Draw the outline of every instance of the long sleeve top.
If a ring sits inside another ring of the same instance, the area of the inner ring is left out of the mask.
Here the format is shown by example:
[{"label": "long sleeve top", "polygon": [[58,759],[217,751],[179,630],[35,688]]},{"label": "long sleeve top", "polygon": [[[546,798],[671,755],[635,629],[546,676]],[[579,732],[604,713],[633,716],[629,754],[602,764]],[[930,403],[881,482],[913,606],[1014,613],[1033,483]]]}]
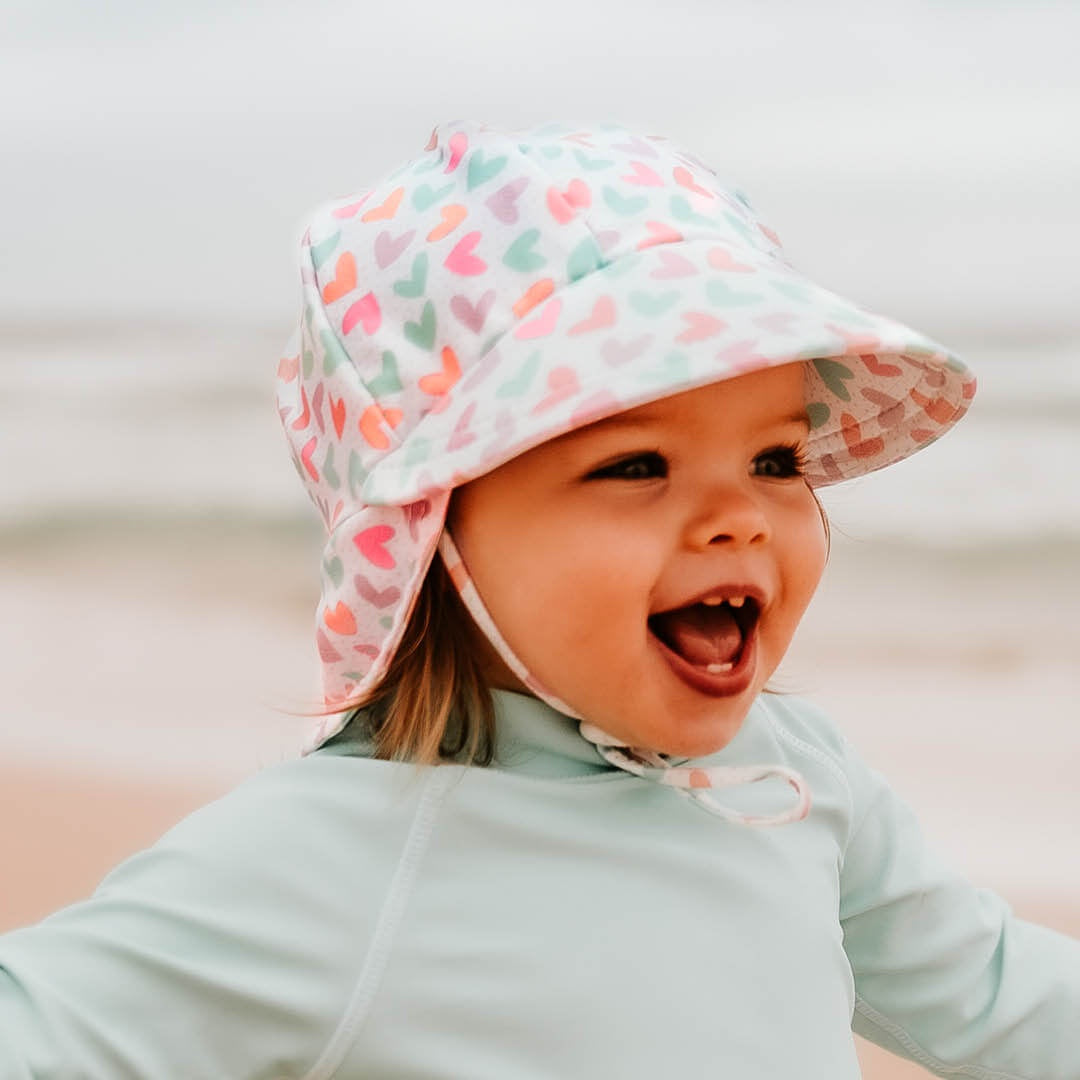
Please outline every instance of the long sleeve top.
[{"label": "long sleeve top", "polygon": [[[838,1080],[859,1076],[851,1028],[945,1077],[1080,1079],[1080,942],[1013,918],[1004,902],[953,873],[928,848],[911,813],[814,707],[795,698],[762,695],[733,742],[702,764],[785,763],[807,777],[815,800],[805,821],[772,828],[752,828],[719,820],[673,789],[626,774],[603,761],[571,721],[531,697],[497,691],[498,745],[495,765],[422,767],[376,760],[351,727],[313,755],[270,767],[190,817],[108,875],[92,898],[0,939],[0,1080],[331,1078],[514,1080],[710,1075],[762,1080],[801,1075]],[[746,809],[767,809],[780,792],[769,780],[721,794]]]}]

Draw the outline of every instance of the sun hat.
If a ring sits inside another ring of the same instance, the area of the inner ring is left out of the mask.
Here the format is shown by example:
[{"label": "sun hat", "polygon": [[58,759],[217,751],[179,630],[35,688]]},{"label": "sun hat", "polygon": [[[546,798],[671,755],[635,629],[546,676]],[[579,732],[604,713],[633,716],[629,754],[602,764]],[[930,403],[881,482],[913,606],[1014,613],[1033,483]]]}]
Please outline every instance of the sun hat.
[{"label": "sun hat", "polygon": [[[334,201],[312,215],[301,243],[302,314],[299,329],[278,367],[277,404],[297,469],[327,528],[316,633],[326,704],[341,707],[377,683],[388,667],[441,537],[451,490],[538,444],[613,413],[716,381],[785,363],[804,362],[810,433],[807,477],[814,487],[860,476],[904,458],[939,437],[963,415],[975,390],[974,377],[953,353],[900,323],[875,314],[807,280],[786,261],[776,234],[758,218],[742,194],[721,185],[714,171],[667,139],[611,125],[582,129],[556,125],[505,133],[468,121],[437,126],[423,153],[362,192]],[[344,712],[324,720],[309,749],[335,734],[348,718]]]}]

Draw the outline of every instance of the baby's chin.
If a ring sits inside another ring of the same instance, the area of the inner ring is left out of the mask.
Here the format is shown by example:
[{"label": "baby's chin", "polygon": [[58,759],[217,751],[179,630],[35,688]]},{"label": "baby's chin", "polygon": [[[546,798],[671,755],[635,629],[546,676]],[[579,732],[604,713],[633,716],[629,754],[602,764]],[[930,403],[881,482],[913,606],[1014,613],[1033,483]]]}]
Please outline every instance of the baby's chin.
[{"label": "baby's chin", "polygon": [[726,727],[723,733],[690,737],[674,738],[664,740],[663,744],[653,747],[657,752],[674,759],[697,759],[710,756],[724,749],[734,739],[741,727],[741,721],[732,727]]},{"label": "baby's chin", "polygon": [[[643,718],[641,723],[627,722],[627,717],[589,715],[594,711],[584,707],[579,713],[585,720],[619,741],[621,745],[648,750],[676,759],[695,759],[710,756],[725,748],[737,735],[750,710],[750,704],[728,701],[718,705],[706,706],[703,715],[689,719],[684,712],[676,722],[656,724],[655,720]],[[526,687],[503,665],[501,670],[489,670],[487,682],[490,689],[510,692],[541,700],[531,689]]]},{"label": "baby's chin", "polygon": [[715,754],[730,744],[741,728],[749,709],[732,709],[729,705],[724,714],[688,719],[684,716],[682,722],[658,725],[654,723],[631,726],[612,718],[606,727],[603,720],[591,720],[596,726],[622,741],[623,745],[650,750],[675,759],[697,759]]}]

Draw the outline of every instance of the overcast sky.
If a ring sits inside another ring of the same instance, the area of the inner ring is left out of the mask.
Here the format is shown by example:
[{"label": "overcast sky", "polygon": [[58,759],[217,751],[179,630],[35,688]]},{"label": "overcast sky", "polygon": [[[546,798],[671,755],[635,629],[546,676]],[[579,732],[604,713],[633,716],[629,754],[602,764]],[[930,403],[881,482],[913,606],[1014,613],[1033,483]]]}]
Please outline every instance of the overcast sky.
[{"label": "overcast sky", "polygon": [[1067,335],[1079,331],[1080,190],[1080,4],[1069,2],[769,3],[764,0],[552,0],[528,6],[500,0],[265,3],[38,0],[0,1],[0,186],[0,321],[148,318],[292,322],[296,301],[294,246],[301,216],[312,204],[361,186],[422,149],[434,122],[464,116],[514,128],[557,118],[576,124],[609,119],[674,136],[745,190],[779,233],[796,265],[833,288],[938,335]]}]

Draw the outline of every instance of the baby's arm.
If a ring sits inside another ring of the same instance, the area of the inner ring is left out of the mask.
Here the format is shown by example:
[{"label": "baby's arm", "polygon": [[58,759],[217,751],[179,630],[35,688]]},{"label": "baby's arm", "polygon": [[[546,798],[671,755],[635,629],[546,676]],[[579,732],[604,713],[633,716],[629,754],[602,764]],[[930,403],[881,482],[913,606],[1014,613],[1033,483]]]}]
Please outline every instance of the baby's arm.
[{"label": "baby's arm", "polygon": [[911,809],[847,747],[846,771],[853,790],[854,812],[842,870],[841,916],[846,950],[855,975],[857,999],[854,1029],[861,1035],[942,1075],[977,1077],[986,1080],[1077,1080],[1080,1076],[1080,942],[1013,917],[1007,905],[996,895],[976,888],[949,868],[927,847]]},{"label": "baby's arm", "polygon": [[325,764],[310,759],[270,770],[181,823],[152,848],[127,861],[105,879],[95,896],[32,927],[0,937],[0,1076],[7,1080],[76,1076],[90,1080],[123,1077],[229,1078],[306,1076],[335,1032],[364,959],[372,917],[361,887],[385,888],[385,883],[369,882],[364,857],[340,848],[349,827],[347,808],[335,815],[341,783],[326,774],[348,765],[339,759]]}]

